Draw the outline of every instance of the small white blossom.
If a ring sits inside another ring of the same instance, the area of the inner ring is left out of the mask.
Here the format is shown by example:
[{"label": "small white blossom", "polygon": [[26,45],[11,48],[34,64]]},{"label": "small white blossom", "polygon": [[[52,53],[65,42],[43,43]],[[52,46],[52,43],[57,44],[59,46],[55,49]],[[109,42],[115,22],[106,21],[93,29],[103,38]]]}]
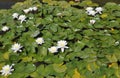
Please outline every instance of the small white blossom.
[{"label": "small white blossom", "polygon": [[115,45],[119,45],[119,41],[117,41],[116,40]]},{"label": "small white blossom", "polygon": [[20,15],[18,19],[19,21],[20,19],[21,23],[24,21],[26,21],[26,16],[24,15]]},{"label": "small white blossom", "polygon": [[49,48],[48,47],[49,52],[54,53],[58,52],[58,47],[54,46],[53,46]]},{"label": "small white blossom", "polygon": [[36,41],[37,44],[43,44],[44,43],[44,39],[42,38],[37,38]]},{"label": "small white blossom", "polygon": [[15,43],[14,46],[13,44],[11,49],[15,52],[19,52],[17,51],[21,52],[22,50],[20,49],[24,46],[22,46],[18,43]]},{"label": "small white blossom", "polygon": [[108,32],[108,30],[104,30],[104,32]]},{"label": "small white blossom", "polygon": [[33,17],[29,17],[29,19],[33,19]]},{"label": "small white blossom", "polygon": [[23,12],[27,14],[27,12],[28,14],[30,10],[28,9],[24,9]]},{"label": "small white blossom", "polygon": [[4,32],[9,30],[9,29],[7,26],[3,26],[2,28],[2,32],[3,30]]},{"label": "small white blossom", "polygon": [[32,11],[37,11],[38,8],[36,7],[31,8],[34,10]]},{"label": "small white blossom", "polygon": [[95,24],[96,20],[90,20],[90,24]]},{"label": "small white blossom", "polygon": [[33,11],[33,7],[27,8],[29,9],[29,11]]},{"label": "small white blossom", "polygon": [[64,52],[64,48],[70,48],[66,46],[67,44],[68,43],[64,40],[61,40],[57,42],[57,47],[62,49],[60,50],[63,52]]},{"label": "small white blossom", "polygon": [[92,10],[88,12],[88,16],[89,15],[95,16],[96,12],[93,10]]},{"label": "small white blossom", "polygon": [[87,7],[86,10],[88,12],[93,10],[93,8],[91,7]]},{"label": "small white blossom", "polygon": [[2,74],[2,75],[6,76],[12,74],[12,71],[14,71],[14,69],[12,69],[14,65],[13,63],[10,67],[10,65],[5,65],[4,68],[3,66],[1,71],[0,71]]},{"label": "small white blossom", "polygon": [[26,14],[33,11],[37,11],[39,9],[36,7],[30,7],[27,9],[23,10]]},{"label": "small white blossom", "polygon": [[102,7],[98,7],[95,9],[97,13],[102,14],[103,8]]},{"label": "small white blossom", "polygon": [[13,15],[12,15],[14,19],[17,18],[18,18],[19,14],[17,13],[13,13]]}]

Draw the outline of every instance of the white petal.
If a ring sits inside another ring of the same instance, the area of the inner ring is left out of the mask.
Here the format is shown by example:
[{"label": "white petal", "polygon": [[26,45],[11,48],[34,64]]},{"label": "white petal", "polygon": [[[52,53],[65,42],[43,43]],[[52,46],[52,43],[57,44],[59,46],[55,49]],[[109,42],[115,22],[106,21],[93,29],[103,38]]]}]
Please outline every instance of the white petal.
[{"label": "white petal", "polygon": [[19,52],[22,52],[22,50],[19,50]]},{"label": "white petal", "polygon": [[64,52],[64,48],[61,48],[61,51]]},{"label": "white petal", "polygon": [[65,48],[70,48],[66,46],[65,46]]}]

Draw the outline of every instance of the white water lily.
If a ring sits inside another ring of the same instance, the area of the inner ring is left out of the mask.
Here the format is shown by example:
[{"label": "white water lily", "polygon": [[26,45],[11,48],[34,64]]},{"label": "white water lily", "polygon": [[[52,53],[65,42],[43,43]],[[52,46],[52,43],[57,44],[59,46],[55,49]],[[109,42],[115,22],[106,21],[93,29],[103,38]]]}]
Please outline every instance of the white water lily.
[{"label": "white water lily", "polygon": [[33,19],[35,17],[29,17],[29,19]]},{"label": "white water lily", "polygon": [[11,72],[15,70],[13,68],[14,64],[10,65],[12,66],[8,65],[3,66],[1,71],[0,71],[2,75],[6,76],[11,74],[13,73]]},{"label": "white water lily", "polygon": [[20,19],[21,23],[24,21],[26,21],[26,16],[24,15],[20,15],[18,19],[19,21]]},{"label": "white water lily", "polygon": [[31,7],[27,9],[29,9],[29,11],[37,11],[38,8],[36,7]]},{"label": "white water lily", "polygon": [[41,45],[42,44],[44,43],[44,39],[41,37],[40,37],[36,39],[36,43]]},{"label": "white water lily", "polygon": [[17,51],[21,52],[22,50],[20,49],[24,46],[22,46],[18,43],[15,43],[14,46],[13,44],[11,49],[15,52],[19,52]]},{"label": "white water lily", "polygon": [[29,11],[33,11],[33,8],[31,7],[27,9],[29,9]]},{"label": "white water lily", "polygon": [[119,45],[120,42],[118,40],[117,42],[116,40],[115,45]]},{"label": "white water lily", "polygon": [[96,12],[93,10],[92,10],[88,12],[87,11],[88,15],[90,15],[95,16]]},{"label": "white water lily", "polygon": [[57,47],[62,49],[61,50],[63,53],[64,51],[65,48],[70,48],[65,45],[67,45],[67,41],[63,40],[61,40],[57,42]]},{"label": "white water lily", "polygon": [[86,10],[88,12],[93,10],[93,8],[91,7],[87,7]]},{"label": "white water lily", "polygon": [[18,18],[19,14],[17,13],[13,13],[13,15],[12,15],[14,19],[17,18]]},{"label": "white water lily", "polygon": [[30,10],[28,9],[24,9],[23,12],[27,14],[27,12],[28,14]]},{"label": "white water lily", "polygon": [[25,12],[23,13],[27,13],[26,14],[33,11],[37,11],[38,8],[36,7],[30,7],[27,9],[22,10]]},{"label": "white water lily", "polygon": [[96,20],[90,20],[90,24],[95,24]]},{"label": "white water lily", "polygon": [[48,47],[49,52],[54,53],[58,52],[58,47],[54,46],[53,46],[49,48]]},{"label": "white water lily", "polygon": [[103,8],[101,7],[96,7],[95,11],[96,9],[96,13],[102,14]]},{"label": "white water lily", "polygon": [[38,8],[36,7],[32,7],[33,11],[37,11]]},{"label": "white water lily", "polygon": [[2,32],[3,30],[4,32],[9,30],[9,27],[5,26],[3,26],[2,28]]}]

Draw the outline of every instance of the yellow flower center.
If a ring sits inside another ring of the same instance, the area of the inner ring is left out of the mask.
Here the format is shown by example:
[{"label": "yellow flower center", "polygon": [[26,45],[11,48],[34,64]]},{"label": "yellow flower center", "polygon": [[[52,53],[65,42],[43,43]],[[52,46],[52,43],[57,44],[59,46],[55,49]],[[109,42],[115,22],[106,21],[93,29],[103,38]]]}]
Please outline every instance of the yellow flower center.
[{"label": "yellow flower center", "polygon": [[53,47],[50,49],[54,52],[57,50],[55,49],[57,48]]},{"label": "yellow flower center", "polygon": [[8,71],[11,69],[7,67],[3,70]]},{"label": "yellow flower center", "polygon": [[60,43],[60,44],[58,45],[62,47],[66,45],[64,43]]}]

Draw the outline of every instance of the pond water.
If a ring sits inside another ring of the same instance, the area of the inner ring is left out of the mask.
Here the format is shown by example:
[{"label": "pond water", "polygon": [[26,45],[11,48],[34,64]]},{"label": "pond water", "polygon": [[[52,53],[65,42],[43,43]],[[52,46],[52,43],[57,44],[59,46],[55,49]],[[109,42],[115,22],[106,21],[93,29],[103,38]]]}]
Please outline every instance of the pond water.
[{"label": "pond water", "polygon": [[[17,2],[24,1],[26,0],[0,0],[0,9],[8,9]],[[99,5],[103,5],[107,2],[114,2],[120,4],[120,0],[93,0],[91,1],[101,4]],[[84,0],[80,0],[82,1]]]},{"label": "pond water", "polygon": [[92,0],[92,1],[97,3],[101,5],[103,5],[108,2],[114,2],[118,4],[120,4],[120,0]]},{"label": "pond water", "polygon": [[17,2],[26,1],[24,0],[0,0],[0,9],[8,9]]}]

